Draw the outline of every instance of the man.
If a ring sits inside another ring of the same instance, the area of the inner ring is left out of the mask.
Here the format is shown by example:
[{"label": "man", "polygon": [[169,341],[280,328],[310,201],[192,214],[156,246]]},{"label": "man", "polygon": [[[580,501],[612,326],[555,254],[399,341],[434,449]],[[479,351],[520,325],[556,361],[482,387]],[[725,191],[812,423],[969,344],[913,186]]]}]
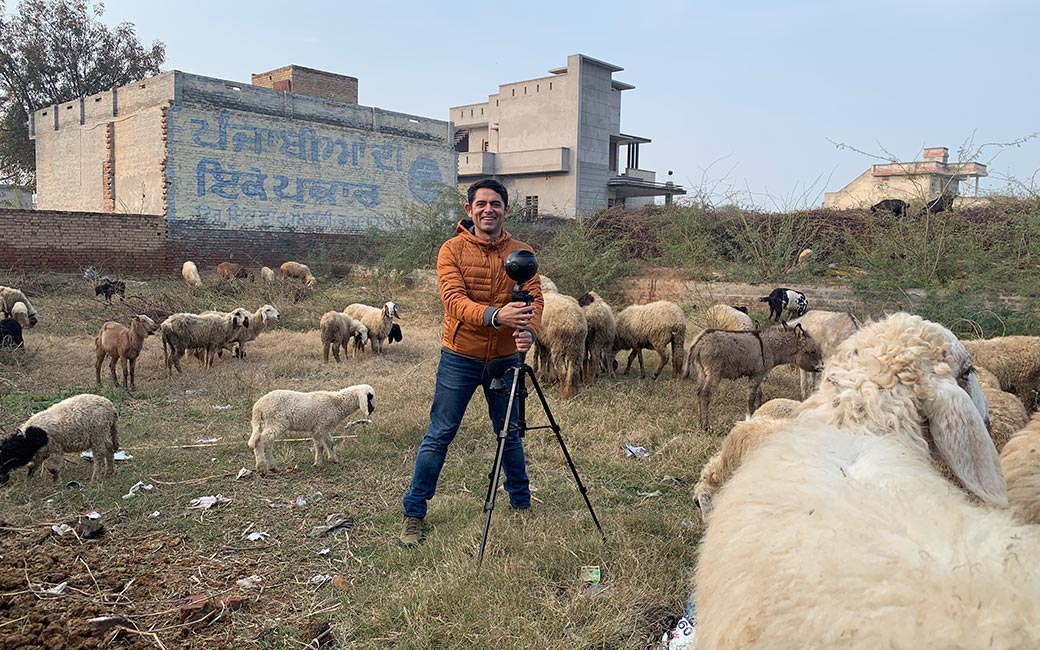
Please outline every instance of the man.
[{"label": "man", "polygon": [[[490,389],[489,367],[508,367],[508,357],[516,358],[512,365],[519,362],[516,353],[531,350],[539,327],[543,303],[539,279],[535,277],[523,286],[534,296],[533,304],[510,301],[514,283],[507,275],[503,265],[508,254],[517,249],[531,250],[527,245],[513,239],[503,226],[509,212],[508,191],[496,180],[486,179],[469,186],[465,208],[468,218],[458,222],[455,236],[443,244],[438,254],[437,271],[441,298],[445,308],[442,347],[428,429],[418,449],[410,488],[403,498],[404,528],[400,541],[401,547],[413,547],[420,543],[428,499],[433,497],[448,448],[458,429],[469,401],[478,386],[482,386],[495,434],[503,428],[508,395]],[[514,430],[506,438],[502,465],[505,475],[504,487],[514,509],[530,508],[530,491],[522,443],[518,431]],[[511,427],[516,426],[517,414],[514,408]]]}]

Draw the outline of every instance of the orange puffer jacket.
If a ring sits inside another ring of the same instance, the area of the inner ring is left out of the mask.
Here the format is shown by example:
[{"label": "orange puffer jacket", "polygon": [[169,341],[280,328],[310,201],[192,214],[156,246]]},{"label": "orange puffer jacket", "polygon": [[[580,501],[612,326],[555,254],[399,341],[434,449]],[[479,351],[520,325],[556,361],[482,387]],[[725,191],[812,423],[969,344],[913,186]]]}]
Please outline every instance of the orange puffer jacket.
[{"label": "orange puffer jacket", "polygon": [[[473,223],[467,219],[459,222],[456,229],[457,235],[444,243],[438,253],[437,270],[441,298],[445,308],[443,346],[459,354],[485,360],[506,356],[517,352],[512,329],[504,326],[499,330],[485,325],[485,315],[489,306],[499,308],[510,302],[515,283],[507,275],[503,265],[508,254],[517,249],[531,250],[529,246],[514,239],[505,231],[494,243],[480,239],[467,229]],[[530,292],[534,298],[535,312],[529,328],[538,336],[543,304],[540,281],[537,275],[522,287]]]}]

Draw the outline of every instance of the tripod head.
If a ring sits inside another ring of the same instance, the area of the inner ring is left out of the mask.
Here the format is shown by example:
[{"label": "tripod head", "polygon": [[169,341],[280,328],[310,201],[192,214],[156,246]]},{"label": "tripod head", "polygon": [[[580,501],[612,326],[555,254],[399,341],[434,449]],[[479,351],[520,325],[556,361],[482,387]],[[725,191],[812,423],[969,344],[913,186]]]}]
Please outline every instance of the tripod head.
[{"label": "tripod head", "polygon": [[529,250],[518,249],[508,255],[504,263],[504,267],[507,274],[516,284],[511,297],[512,301],[529,303],[533,303],[533,297],[529,291],[524,290],[520,287],[536,275],[539,267],[537,259]]}]

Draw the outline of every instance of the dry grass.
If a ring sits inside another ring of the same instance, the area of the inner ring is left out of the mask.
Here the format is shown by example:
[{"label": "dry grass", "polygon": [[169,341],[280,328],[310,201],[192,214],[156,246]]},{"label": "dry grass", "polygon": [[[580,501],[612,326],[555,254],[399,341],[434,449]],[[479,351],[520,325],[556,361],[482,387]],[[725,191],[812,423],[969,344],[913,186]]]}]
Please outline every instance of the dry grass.
[{"label": "dry grass", "polygon": [[[11,580],[60,582],[111,595],[139,576],[120,597],[94,598],[69,611],[61,597],[42,600],[22,592],[5,631],[28,639],[60,610],[66,628],[89,616],[125,614],[141,632],[152,631],[165,646],[304,648],[314,624],[328,619],[339,648],[647,648],[657,643],[667,617],[681,612],[702,528],[689,493],[702,465],[743,410],[746,386],[725,382],[712,406],[712,436],[696,431],[697,410],[690,381],[642,381],[631,375],[585,387],[576,399],[561,404],[556,387],[545,388],[608,540],[601,542],[551,431],[530,431],[525,442],[535,502],[531,512],[510,512],[506,498],[497,501],[483,569],[478,572],[474,560],[483,525],[482,507],[495,446],[482,398],[475,397],[449,456],[427,519],[427,541],[416,550],[399,550],[400,501],[410,479],[414,453],[427,424],[440,338],[440,305],[432,286],[377,288],[348,281],[323,287],[293,304],[256,286],[191,293],[177,282],[149,281],[129,287],[126,304],[103,305],[78,278],[55,276],[35,287],[40,324],[26,335],[29,354],[0,356],[0,429],[10,432],[32,412],[73,393],[101,392],[120,409],[120,442],[135,458],[118,466],[115,479],[93,486],[88,462],[69,457],[62,479],[82,482],[82,489],[65,489],[19,471],[0,492],[0,512],[10,528],[0,531],[1,564],[18,568]],[[223,360],[208,372],[188,360],[184,375],[165,376],[160,342],[150,337],[138,365],[136,394],[94,383],[93,336],[105,320],[122,320],[139,311],[160,319],[172,311],[243,306],[251,311],[269,300],[283,313],[282,323],[251,344],[248,361]],[[275,452],[280,465],[300,468],[268,479],[233,480],[239,468],[254,465],[245,441],[251,403],[272,388],[329,389],[358,383],[374,385],[378,401],[372,424],[338,430],[339,467],[314,469],[309,442],[282,442]],[[370,354],[340,364],[322,364],[317,325],[321,313],[357,301],[378,304],[394,299],[402,309],[404,340],[377,359]],[[176,612],[182,598],[193,593],[246,595],[248,606],[193,626],[181,624]],[[97,509],[109,531],[101,540],[82,543],[48,535],[49,524]],[[332,512],[348,514],[357,524],[348,538],[308,538],[307,533]],[[797,395],[795,373],[779,368],[764,387],[765,398]],[[202,513],[184,507],[192,497],[219,493],[234,500],[230,506]],[[158,647],[152,636],[117,632],[104,647]],[[591,592],[577,575],[581,565],[600,565],[605,589]],[[243,590],[234,583],[254,573],[263,577],[263,591]],[[131,500],[120,498],[139,479],[156,487]],[[653,454],[643,461],[625,456],[625,443],[644,446]],[[161,552],[127,554],[127,548],[158,539]],[[342,576],[339,586],[310,584],[315,573]],[[545,424],[536,398],[528,404],[529,425]],[[244,540],[245,530],[271,533],[263,543]],[[276,508],[300,496],[310,501],[304,508]],[[90,574],[75,560],[90,549]],[[681,488],[662,481],[666,475],[680,478]],[[58,559],[36,562],[42,552]],[[220,438],[206,447],[195,441]]]}]

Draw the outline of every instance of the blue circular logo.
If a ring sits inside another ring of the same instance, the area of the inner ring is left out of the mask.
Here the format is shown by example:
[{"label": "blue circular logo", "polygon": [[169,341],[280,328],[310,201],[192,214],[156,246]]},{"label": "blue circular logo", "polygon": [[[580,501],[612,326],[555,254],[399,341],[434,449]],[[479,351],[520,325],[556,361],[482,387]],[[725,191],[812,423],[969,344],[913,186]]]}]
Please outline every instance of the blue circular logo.
[{"label": "blue circular logo", "polygon": [[419,156],[411,165],[408,172],[408,188],[418,201],[429,204],[436,201],[442,188],[443,178],[437,163],[427,156]]}]

